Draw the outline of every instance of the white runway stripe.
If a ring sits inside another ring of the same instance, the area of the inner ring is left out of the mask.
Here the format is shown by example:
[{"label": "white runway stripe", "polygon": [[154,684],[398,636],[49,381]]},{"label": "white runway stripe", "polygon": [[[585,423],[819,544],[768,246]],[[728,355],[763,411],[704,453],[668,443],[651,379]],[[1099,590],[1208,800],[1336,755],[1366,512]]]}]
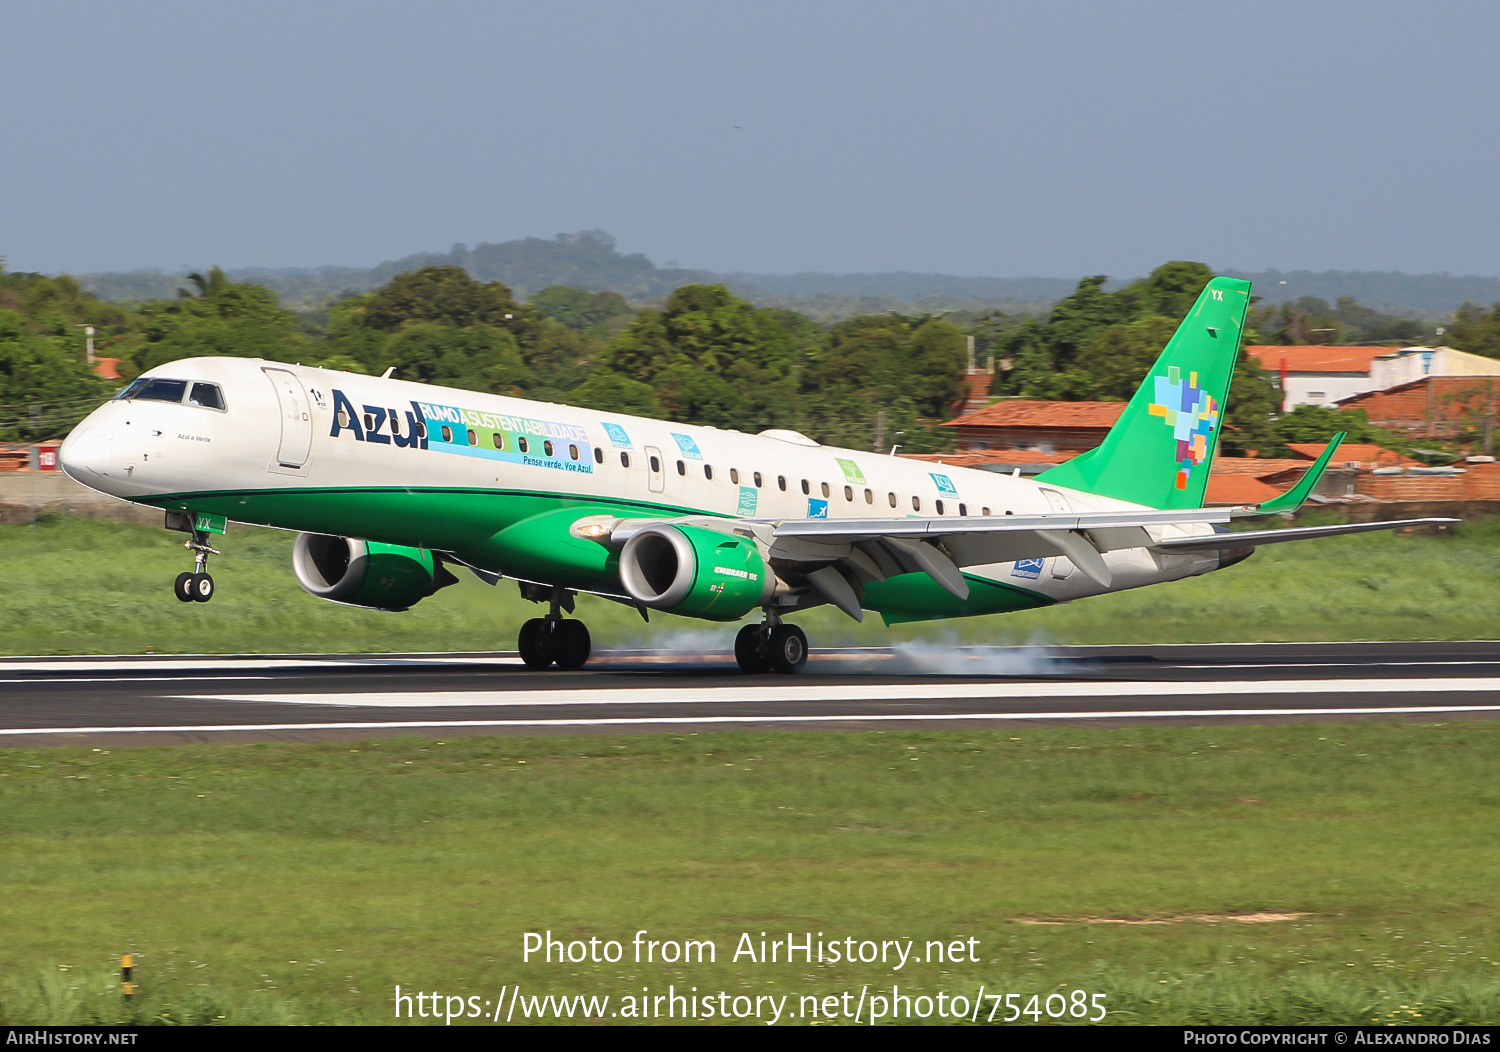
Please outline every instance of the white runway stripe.
[{"label": "white runway stripe", "polygon": [[1219,718],[1224,717],[1392,716],[1500,712],[1500,705],[1419,706],[1340,708],[1236,709],[980,713],[841,715],[720,716],[549,719],[535,720],[479,720],[143,726],[0,729],[0,736],[161,733],[292,732],[308,731],[488,728],[646,726],[839,723],[1022,721]]},{"label": "white runway stripe", "polygon": [[1440,679],[1356,679],[1205,682],[1038,682],[847,684],[794,683],[745,687],[677,687],[480,691],[347,693],[171,695],[180,700],[374,708],[532,707],[594,705],[693,704],[738,704],[768,702],[910,701],[956,699],[1017,699],[1167,697],[1284,694],[1494,693],[1500,697],[1500,677]]}]

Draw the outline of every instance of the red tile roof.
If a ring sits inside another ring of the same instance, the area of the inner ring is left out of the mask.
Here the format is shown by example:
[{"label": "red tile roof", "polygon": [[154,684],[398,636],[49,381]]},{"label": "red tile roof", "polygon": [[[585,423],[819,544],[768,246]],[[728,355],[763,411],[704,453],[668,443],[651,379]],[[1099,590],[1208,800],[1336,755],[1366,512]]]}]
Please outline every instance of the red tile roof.
[{"label": "red tile roof", "polygon": [[1351,346],[1245,346],[1245,352],[1255,357],[1262,367],[1278,373],[1284,361],[1289,372],[1323,372],[1370,373],[1373,359],[1378,355],[1391,353],[1391,347]]},{"label": "red tile roof", "polygon": [[1017,450],[1004,450],[962,451],[953,453],[916,454],[897,454],[902,458],[943,464],[956,467],[977,467],[988,464],[1060,464],[1079,454],[1071,452],[1047,452],[1015,449]]},{"label": "red tile roof", "polygon": [[[1330,466],[1342,466],[1354,462],[1366,468],[1393,466],[1422,466],[1422,462],[1369,443],[1342,443],[1336,452]],[[1289,443],[1287,448],[1311,461],[1322,455],[1327,443]]]},{"label": "red tile roof", "polygon": [[1214,472],[1209,478],[1204,499],[1206,505],[1225,505],[1258,504],[1280,495],[1283,491],[1246,475],[1222,475]]},{"label": "red tile roof", "polygon": [[1247,477],[1259,479],[1293,469],[1306,469],[1309,465],[1308,461],[1299,459],[1253,458],[1220,456],[1213,459],[1212,476],[1224,476]]},{"label": "red tile roof", "polygon": [[1095,427],[1106,429],[1111,428],[1125,410],[1127,402],[1046,401],[1002,400],[949,421],[943,426],[1034,427],[1051,427],[1068,428]]}]

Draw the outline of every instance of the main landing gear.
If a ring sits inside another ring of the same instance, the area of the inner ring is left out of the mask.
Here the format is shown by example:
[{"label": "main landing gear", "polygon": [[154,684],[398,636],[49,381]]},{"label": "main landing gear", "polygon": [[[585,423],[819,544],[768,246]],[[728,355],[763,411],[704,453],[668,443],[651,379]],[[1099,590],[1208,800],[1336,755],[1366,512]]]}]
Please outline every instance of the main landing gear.
[{"label": "main landing gear", "polygon": [[746,625],[737,634],[734,647],[736,660],[742,670],[747,673],[755,674],[773,671],[784,674],[793,674],[800,672],[806,662],[808,647],[805,633],[798,626],[782,623],[770,614],[766,623]]},{"label": "main landing gear", "polygon": [[550,600],[550,609],[547,617],[530,619],[524,623],[519,633],[518,650],[525,665],[531,669],[546,669],[554,664],[562,670],[576,670],[585,664],[591,652],[591,637],[583,621],[562,618],[562,611],[572,612],[574,608],[573,594],[561,588],[550,589],[550,595],[544,590],[522,584],[522,596],[535,601]]},{"label": "main landing gear", "polygon": [[189,540],[184,543],[185,548],[195,552],[195,571],[179,573],[174,584],[174,593],[181,602],[207,602],[213,597],[215,589],[213,578],[205,571],[209,554],[221,554],[208,544],[208,533],[194,529]]}]

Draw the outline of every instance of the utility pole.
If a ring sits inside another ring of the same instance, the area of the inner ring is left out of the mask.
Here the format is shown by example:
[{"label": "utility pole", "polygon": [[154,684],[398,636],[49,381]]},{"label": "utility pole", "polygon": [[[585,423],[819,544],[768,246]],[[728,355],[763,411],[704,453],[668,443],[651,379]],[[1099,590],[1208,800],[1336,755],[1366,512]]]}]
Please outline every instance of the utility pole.
[{"label": "utility pole", "polygon": [[77,326],[84,329],[86,340],[86,359],[88,364],[91,369],[95,366],[96,362],[94,338],[96,333],[95,327],[91,325]]},{"label": "utility pole", "polygon": [[875,433],[873,449],[877,453],[885,449],[886,412],[883,408],[877,411],[875,427]]}]

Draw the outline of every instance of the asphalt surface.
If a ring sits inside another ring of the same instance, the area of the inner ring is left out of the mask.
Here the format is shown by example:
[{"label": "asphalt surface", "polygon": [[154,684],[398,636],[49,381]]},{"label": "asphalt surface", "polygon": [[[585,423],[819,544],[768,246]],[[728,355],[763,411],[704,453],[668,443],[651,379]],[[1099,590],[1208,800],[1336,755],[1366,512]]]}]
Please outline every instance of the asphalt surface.
[{"label": "asphalt surface", "polygon": [[1035,725],[1039,723],[1126,725],[1154,722],[1209,724],[1371,719],[1439,720],[1500,718],[1500,642],[1225,644],[1179,646],[1003,648],[905,646],[901,648],[814,650],[802,676],[745,676],[725,652],[601,651],[578,673],[527,671],[514,654],[340,655],[60,658],[0,658],[0,746],[83,744],[143,745],[208,741],[341,740],[405,734],[444,738],[463,734],[700,732],[739,728],[804,730]]}]

